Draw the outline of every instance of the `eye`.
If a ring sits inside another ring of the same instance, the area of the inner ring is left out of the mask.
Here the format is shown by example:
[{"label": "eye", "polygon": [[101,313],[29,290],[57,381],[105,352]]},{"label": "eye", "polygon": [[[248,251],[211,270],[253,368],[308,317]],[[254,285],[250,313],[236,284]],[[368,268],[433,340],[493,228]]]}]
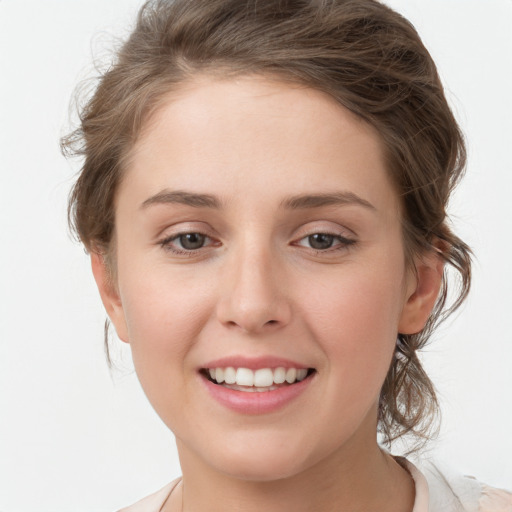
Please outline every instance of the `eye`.
[{"label": "eye", "polygon": [[185,232],[172,235],[160,241],[159,243],[164,249],[177,254],[193,254],[194,252],[199,250],[214,243],[212,239],[206,235],[198,232]]},{"label": "eye", "polygon": [[331,248],[334,242],[335,238],[333,235],[326,234],[322,233],[317,233],[307,237],[308,242],[311,247],[318,250],[323,250]]},{"label": "eye", "polygon": [[190,250],[196,250],[204,246],[205,242],[208,238],[204,235],[199,233],[185,233],[187,234],[182,234],[178,236],[175,240],[179,241],[179,243],[183,249]]},{"label": "eye", "polygon": [[314,233],[301,239],[297,243],[298,246],[308,247],[317,251],[327,251],[330,249],[334,250],[343,249],[350,245],[354,244],[356,240],[349,239],[341,235],[337,235],[328,233]]}]

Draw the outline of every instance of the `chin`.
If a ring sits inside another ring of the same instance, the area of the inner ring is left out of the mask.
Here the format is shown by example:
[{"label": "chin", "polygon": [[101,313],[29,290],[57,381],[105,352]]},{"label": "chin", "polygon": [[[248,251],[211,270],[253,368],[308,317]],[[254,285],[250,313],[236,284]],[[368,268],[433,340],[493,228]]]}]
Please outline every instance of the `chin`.
[{"label": "chin", "polygon": [[294,476],[300,473],[305,469],[302,464],[298,464],[297,461],[283,460],[275,457],[262,460],[261,458],[245,460],[242,461],[238,460],[226,467],[218,468],[223,473],[235,479],[256,482],[268,482],[286,479]]},{"label": "chin", "polygon": [[302,472],[310,465],[304,447],[301,443],[295,443],[288,440],[278,438],[272,440],[268,439],[250,442],[239,440],[224,447],[223,453],[211,453],[212,466],[218,471],[237,479],[258,482],[265,482],[285,479],[296,475]]}]

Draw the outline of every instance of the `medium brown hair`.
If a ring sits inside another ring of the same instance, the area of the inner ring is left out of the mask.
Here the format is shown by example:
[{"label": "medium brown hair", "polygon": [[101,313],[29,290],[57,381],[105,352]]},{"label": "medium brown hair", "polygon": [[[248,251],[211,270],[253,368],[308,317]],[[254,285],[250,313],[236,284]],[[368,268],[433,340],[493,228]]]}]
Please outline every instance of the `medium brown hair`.
[{"label": "medium brown hair", "polygon": [[446,100],[434,62],[411,24],[399,14],[375,0],[156,0],[147,2],[140,10],[135,29],[118,52],[112,65],[101,77],[94,93],[80,113],[80,127],[62,141],[64,152],[85,157],[82,169],[70,196],[69,215],[71,226],[87,249],[107,255],[111,254],[115,222],[114,197],[122,176],[124,159],[135,142],[144,123],[158,107],[164,95],[200,74],[223,78],[245,75],[267,75],[323,91],[377,129],[384,147],[387,167],[402,203],[404,244],[408,263],[416,255],[435,249],[459,277],[451,307],[446,307],[448,284],[446,268],[440,295],[425,328],[418,334],[398,334],[397,348],[381,392],[379,407],[379,429],[387,443],[409,432],[426,440],[434,430],[438,406],[435,391],[417,356],[417,350],[424,347],[435,326],[462,303],[470,289],[470,250],[451,230],[447,222],[446,208],[450,194],[463,173],[466,157],[463,137]]}]

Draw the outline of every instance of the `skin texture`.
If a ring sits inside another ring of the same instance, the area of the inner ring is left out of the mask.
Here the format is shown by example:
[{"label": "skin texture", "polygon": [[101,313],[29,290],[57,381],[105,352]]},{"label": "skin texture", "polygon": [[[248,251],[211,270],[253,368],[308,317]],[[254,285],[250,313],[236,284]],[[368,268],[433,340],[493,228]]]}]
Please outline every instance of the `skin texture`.
[{"label": "skin texture", "polygon": [[[385,168],[378,134],[366,123],[318,91],[253,76],[222,82],[204,77],[172,94],[146,125],[129,158],[127,170],[116,196],[116,279],[111,284],[101,255],[92,254],[93,269],[104,304],[120,338],[131,344],[136,371],[149,400],[164,422],[176,434],[184,481],[166,505],[167,509],[202,510],[376,510],[411,511],[414,498],[413,486],[405,471],[377,447],[376,432],[378,396],[394,352],[397,332],[414,333],[423,327],[439,290],[442,264],[434,254],[415,261],[416,275],[405,262],[398,199]],[[317,371],[304,392],[282,408],[268,414],[246,415],[225,408],[207,393],[198,370],[219,357],[238,356],[273,356],[291,359]],[[292,209],[284,204],[291,196],[350,193],[345,203]],[[162,202],[162,194],[179,191],[215,196],[219,207]],[[188,253],[173,236],[185,233],[206,234],[204,247]],[[332,248],[315,251],[308,236],[318,233],[334,235]],[[352,201],[355,195],[372,206]]]}]

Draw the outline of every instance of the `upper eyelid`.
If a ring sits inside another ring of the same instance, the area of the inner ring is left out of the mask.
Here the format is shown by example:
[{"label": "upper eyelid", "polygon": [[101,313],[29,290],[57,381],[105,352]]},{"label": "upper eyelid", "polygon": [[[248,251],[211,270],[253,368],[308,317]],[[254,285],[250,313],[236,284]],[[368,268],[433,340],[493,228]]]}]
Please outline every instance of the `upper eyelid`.
[{"label": "upper eyelid", "polygon": [[[167,239],[190,233],[196,233],[213,238],[218,237],[215,230],[208,226],[205,226],[205,222],[190,222],[179,222],[175,224],[169,225],[159,231],[155,238],[158,240]],[[198,224],[202,225],[199,227],[196,225]]]},{"label": "upper eyelid", "polygon": [[[299,236],[294,237],[295,241],[301,240],[310,236],[317,234],[323,234],[332,236],[338,238],[351,239],[356,235],[350,234],[346,234],[338,230],[320,229],[312,229],[304,233]],[[208,238],[213,239],[217,238],[215,236],[207,232],[209,230],[202,230],[186,229],[158,237],[160,241],[165,240],[172,240],[177,238],[183,235],[190,234],[199,234]]]},{"label": "upper eyelid", "polygon": [[357,235],[351,229],[341,226],[337,226],[339,227],[332,228],[312,227],[311,229],[307,229],[302,233],[301,233],[293,238],[297,241],[312,235],[317,234],[323,234],[330,235],[336,237],[353,240],[357,238]]},{"label": "upper eyelid", "polygon": [[[337,222],[325,219],[321,220],[320,219],[307,222],[293,229],[286,237],[293,243],[312,235],[317,234],[325,234],[350,240],[359,239],[358,235],[350,228]],[[198,220],[191,220],[189,221],[184,221],[169,225],[159,231],[159,234],[154,238],[157,243],[175,238],[188,233],[197,233],[219,242],[225,237],[216,229],[206,222]],[[227,233],[229,239],[231,234]]]},{"label": "upper eyelid", "polygon": [[324,235],[331,236],[336,239],[354,241],[354,237],[348,236],[345,235],[345,234],[333,232],[323,231],[317,231],[310,233],[300,237],[295,240],[299,241],[312,236],[320,234]]},{"label": "upper eyelid", "polygon": [[[335,233],[346,232],[347,234],[351,234],[355,236],[355,232],[346,223],[347,219],[329,218],[315,218],[302,223],[294,230],[297,232],[316,232]],[[353,220],[347,223],[349,224],[353,224]]]}]

